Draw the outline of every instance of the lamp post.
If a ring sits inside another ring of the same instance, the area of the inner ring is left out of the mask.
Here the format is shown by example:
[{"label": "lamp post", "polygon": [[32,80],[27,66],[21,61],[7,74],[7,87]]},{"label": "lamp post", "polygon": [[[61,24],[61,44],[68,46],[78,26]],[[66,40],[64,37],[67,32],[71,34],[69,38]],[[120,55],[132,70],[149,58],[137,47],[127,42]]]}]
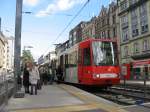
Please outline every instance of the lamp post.
[{"label": "lamp post", "polygon": [[24,46],[24,50],[23,48],[24,52],[26,48],[33,48],[33,46]]},{"label": "lamp post", "polygon": [[16,11],[15,26],[15,42],[14,57],[14,80],[15,78],[14,84],[15,88],[14,86],[14,90],[15,98],[17,94],[16,94],[18,90],[18,79],[20,79],[21,71],[20,63],[21,57],[21,34],[22,18],[22,6],[23,0],[16,0]]}]

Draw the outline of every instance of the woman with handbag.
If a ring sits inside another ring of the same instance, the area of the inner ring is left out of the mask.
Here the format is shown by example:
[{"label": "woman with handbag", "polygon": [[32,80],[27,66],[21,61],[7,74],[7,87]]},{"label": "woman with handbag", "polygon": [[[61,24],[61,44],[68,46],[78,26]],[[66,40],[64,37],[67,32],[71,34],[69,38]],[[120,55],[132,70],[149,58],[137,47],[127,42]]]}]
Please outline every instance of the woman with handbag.
[{"label": "woman with handbag", "polygon": [[[29,72],[30,76],[29,74],[29,80],[31,84],[31,94],[32,96],[33,92],[34,91],[35,95],[37,95],[37,88],[38,80],[40,80],[39,72],[37,67],[31,63],[29,68]],[[33,89],[34,89],[34,90],[33,90]]]}]

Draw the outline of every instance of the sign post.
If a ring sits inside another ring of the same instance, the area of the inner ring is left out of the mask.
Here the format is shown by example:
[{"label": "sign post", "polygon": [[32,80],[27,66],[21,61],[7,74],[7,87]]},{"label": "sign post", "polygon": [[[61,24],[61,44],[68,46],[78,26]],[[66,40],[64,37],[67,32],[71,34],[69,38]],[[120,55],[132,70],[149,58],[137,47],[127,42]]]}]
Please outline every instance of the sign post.
[{"label": "sign post", "polygon": [[146,70],[147,66],[145,64],[143,69],[144,81],[144,97],[146,97],[146,85],[147,75],[146,75],[148,71]]},{"label": "sign post", "polygon": [[123,65],[122,65],[121,69],[121,73],[123,77],[124,83],[124,90],[126,86],[126,80],[127,70],[127,66]]}]

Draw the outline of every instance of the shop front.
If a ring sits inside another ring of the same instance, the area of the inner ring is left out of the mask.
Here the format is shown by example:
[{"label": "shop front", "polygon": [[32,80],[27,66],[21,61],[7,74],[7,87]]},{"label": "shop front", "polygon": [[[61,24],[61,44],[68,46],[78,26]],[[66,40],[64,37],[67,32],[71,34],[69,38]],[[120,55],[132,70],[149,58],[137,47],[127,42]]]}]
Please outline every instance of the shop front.
[{"label": "shop front", "polygon": [[150,80],[150,59],[145,59],[147,60],[137,60],[132,62],[133,70],[132,68],[131,78],[130,76],[131,80],[142,80],[146,78],[146,80]]}]

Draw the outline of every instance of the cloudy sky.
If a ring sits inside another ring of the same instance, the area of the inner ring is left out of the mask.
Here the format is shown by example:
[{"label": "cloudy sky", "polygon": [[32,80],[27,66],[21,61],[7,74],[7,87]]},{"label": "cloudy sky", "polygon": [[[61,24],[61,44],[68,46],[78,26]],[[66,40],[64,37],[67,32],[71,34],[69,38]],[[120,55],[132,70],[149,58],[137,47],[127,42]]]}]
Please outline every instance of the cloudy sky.
[{"label": "cloudy sky", "polygon": [[[28,11],[32,11],[32,14],[25,14],[23,13],[22,19],[22,48],[29,45],[34,47],[31,50],[35,58],[38,58],[40,55],[45,54],[49,51],[53,50],[54,48],[53,44],[54,44],[66,41],[68,39],[68,35],[69,31],[81,21],[88,21],[91,17],[95,15],[96,17],[99,13],[100,9],[102,5],[108,6],[108,2],[109,3],[114,0],[91,0],[88,4],[82,11],[79,15],[63,33],[58,39],[58,36],[74,16],[81,8],[85,3],[88,0],[24,0],[23,3],[23,12]],[[2,19],[2,30],[5,35],[10,36],[14,36],[15,24],[15,16],[16,0],[0,0],[0,8],[1,6],[0,12],[0,16]]]}]

